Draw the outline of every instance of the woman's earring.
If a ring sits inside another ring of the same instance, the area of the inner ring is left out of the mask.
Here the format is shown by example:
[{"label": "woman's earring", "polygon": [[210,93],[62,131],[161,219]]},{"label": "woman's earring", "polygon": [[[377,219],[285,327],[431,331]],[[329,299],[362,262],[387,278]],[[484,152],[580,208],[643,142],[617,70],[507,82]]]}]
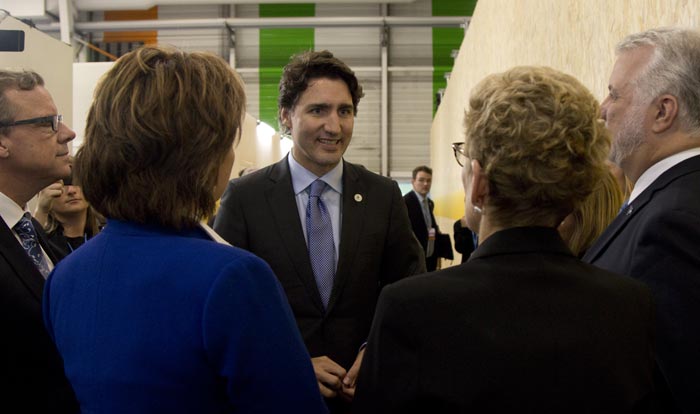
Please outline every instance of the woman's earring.
[{"label": "woman's earring", "polygon": [[477,206],[473,206],[474,213],[475,212],[479,214],[482,214],[482,210],[481,208]]}]

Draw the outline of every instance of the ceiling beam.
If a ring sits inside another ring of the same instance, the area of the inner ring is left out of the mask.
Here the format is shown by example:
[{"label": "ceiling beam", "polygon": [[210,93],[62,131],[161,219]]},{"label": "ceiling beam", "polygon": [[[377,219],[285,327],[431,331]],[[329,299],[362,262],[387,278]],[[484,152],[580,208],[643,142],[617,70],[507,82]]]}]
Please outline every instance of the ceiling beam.
[{"label": "ceiling beam", "polygon": [[[339,27],[381,27],[385,26],[396,27],[466,27],[471,17],[461,16],[406,17],[389,16],[385,17],[300,17],[278,18],[221,18],[199,19],[169,19],[157,20],[74,22],[75,31],[88,32],[147,30],[182,29],[232,28],[315,28],[324,27],[328,28]],[[59,23],[36,24],[37,29],[47,32],[54,32],[60,29]]]}]

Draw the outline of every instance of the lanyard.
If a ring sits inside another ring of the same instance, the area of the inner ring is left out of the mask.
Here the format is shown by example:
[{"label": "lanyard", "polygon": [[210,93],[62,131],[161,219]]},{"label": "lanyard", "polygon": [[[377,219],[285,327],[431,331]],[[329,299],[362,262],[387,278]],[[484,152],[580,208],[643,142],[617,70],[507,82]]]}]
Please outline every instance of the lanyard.
[{"label": "lanyard", "polygon": [[[66,243],[72,253],[74,250],[74,249],[70,242],[69,242],[66,237]],[[83,239],[83,243],[81,243],[81,245],[85,243],[87,240],[87,233],[84,233]]]}]

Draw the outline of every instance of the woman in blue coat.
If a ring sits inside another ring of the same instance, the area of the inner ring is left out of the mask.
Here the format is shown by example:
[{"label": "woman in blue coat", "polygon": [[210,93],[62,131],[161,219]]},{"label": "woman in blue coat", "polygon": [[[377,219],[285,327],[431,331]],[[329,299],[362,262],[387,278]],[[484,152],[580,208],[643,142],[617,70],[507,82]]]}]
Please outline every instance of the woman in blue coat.
[{"label": "woman in blue coat", "polygon": [[63,358],[66,374],[73,386],[84,413],[178,413],[289,412],[326,413],[310,362],[285,296],[269,266],[255,255],[226,244],[202,222],[213,210],[228,181],[234,158],[233,146],[246,108],[242,81],[221,58],[205,53],[187,53],[159,47],[145,47],[122,57],[101,80],[87,119],[85,143],[76,156],[76,169],[87,200],[109,220],[104,230],[57,266],[47,282],[44,294],[45,323]]}]

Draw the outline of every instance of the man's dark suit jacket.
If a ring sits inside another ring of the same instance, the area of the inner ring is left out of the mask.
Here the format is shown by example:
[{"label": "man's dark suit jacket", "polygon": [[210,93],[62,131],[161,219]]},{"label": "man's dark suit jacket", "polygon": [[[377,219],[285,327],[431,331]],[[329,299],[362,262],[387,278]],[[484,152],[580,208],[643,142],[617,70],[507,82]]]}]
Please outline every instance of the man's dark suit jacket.
[{"label": "man's dark suit jacket", "polygon": [[569,251],[554,228],[520,227],[497,232],[484,241],[466,263],[426,275],[409,278],[386,287],[381,294],[358,380],[354,408],[357,413],[621,413],[646,403],[652,391],[653,349],[653,306],[649,289],[639,282],[601,270],[580,261]]},{"label": "man's dark suit jacket", "polygon": [[[73,392],[64,374],[62,361],[44,326],[42,315],[41,299],[45,280],[3,220],[0,220],[0,321],[3,334],[0,347],[3,362],[0,371],[1,384],[0,391],[2,396],[0,404],[4,407],[14,407],[15,412],[32,413],[78,413],[78,406]],[[59,258],[51,248],[39,223],[32,220],[41,245],[55,264]]]},{"label": "man's dark suit jacket", "polygon": [[360,166],[345,162],[343,168],[342,221],[337,272],[327,311],[324,311],[313,273],[295,198],[288,162],[286,158],[279,162],[230,182],[221,202],[214,228],[221,236],[233,245],[253,252],[268,263],[282,284],[311,357],[327,356],[348,370],[356,358],[360,346],[366,341],[380,289],[385,285],[407,276],[424,272],[424,255],[412,232],[398,185],[390,179],[372,173]]},{"label": "man's dark suit jacket", "polygon": [[[428,232],[423,213],[420,201],[414,191],[412,190],[405,195],[403,197],[406,206],[413,231],[416,237],[420,243],[424,252],[427,252],[428,238]],[[428,272],[436,270],[438,260],[437,249],[434,249],[432,256],[426,258],[426,266]],[[439,233],[439,229],[433,213],[434,207],[434,202],[428,198],[429,211],[431,219],[436,230],[436,234]]]},{"label": "man's dark suit jacket", "polygon": [[665,172],[646,189],[616,218],[587,252],[583,260],[605,269],[632,277],[645,283],[650,287],[656,303],[656,347],[659,366],[668,383],[676,405],[686,413],[700,413],[700,320],[700,155],[682,162]]}]

